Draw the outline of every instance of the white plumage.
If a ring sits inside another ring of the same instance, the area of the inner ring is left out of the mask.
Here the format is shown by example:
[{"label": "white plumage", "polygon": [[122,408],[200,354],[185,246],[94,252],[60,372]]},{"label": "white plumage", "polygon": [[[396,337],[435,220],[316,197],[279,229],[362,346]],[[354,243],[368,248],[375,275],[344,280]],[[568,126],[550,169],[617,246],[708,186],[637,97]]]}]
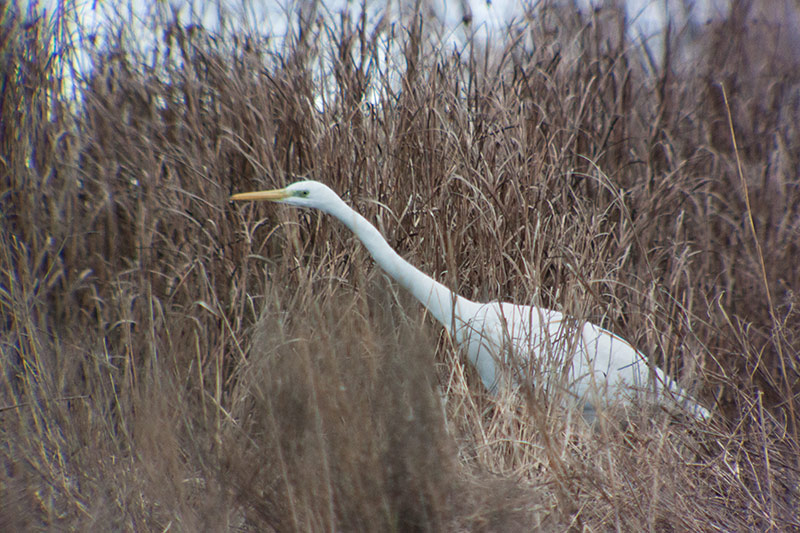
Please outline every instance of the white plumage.
[{"label": "white plumage", "polygon": [[382,269],[416,297],[445,328],[458,345],[464,347],[470,362],[477,370],[485,386],[493,393],[503,380],[503,371],[516,372],[516,380],[525,372],[528,362],[538,363],[538,369],[569,368],[562,378],[546,379],[548,385],[561,384],[575,401],[584,406],[586,417],[593,417],[593,409],[606,402],[620,400],[627,403],[643,396],[669,407],[686,410],[696,417],[706,419],[710,414],[658,368],[649,364],[644,356],[623,339],[591,323],[578,321],[553,310],[536,307],[494,302],[483,304],[471,301],[456,294],[403,259],[393,250],[373,225],[343,202],[338,195],[325,185],[314,181],[300,181],[283,189],[237,194],[231,200],[268,200],[301,207],[316,208],[339,219],[359,238]]}]

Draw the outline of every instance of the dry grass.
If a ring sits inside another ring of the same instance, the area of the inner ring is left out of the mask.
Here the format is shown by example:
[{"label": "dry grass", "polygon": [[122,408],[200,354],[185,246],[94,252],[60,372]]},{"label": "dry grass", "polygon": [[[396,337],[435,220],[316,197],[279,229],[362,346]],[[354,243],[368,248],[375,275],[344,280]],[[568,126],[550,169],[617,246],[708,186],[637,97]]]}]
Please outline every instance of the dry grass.
[{"label": "dry grass", "polygon": [[[738,6],[727,19],[701,27],[690,41],[674,31],[662,56],[629,40],[621,13],[608,7],[585,16],[568,7],[544,7],[485,46],[477,40],[455,49],[436,40],[443,33],[436,20],[408,9],[401,22],[350,20],[309,4],[285,44],[254,33],[214,33],[155,11],[144,23],[157,37],[148,51],[113,30],[107,38],[69,40],[69,12],[50,26],[6,5],[2,13],[0,307],[0,530],[493,531],[565,530],[680,531],[789,530],[800,528],[798,474],[800,234],[799,56],[769,40],[780,34]],[[591,320],[624,335],[674,376],[699,383],[698,396],[718,414],[708,427],[647,412],[610,415],[591,428],[532,389],[516,397],[490,398],[431,319],[374,266],[365,250],[339,224],[315,214],[271,206],[228,205],[230,192],[282,185],[298,173],[327,182],[378,227],[400,254],[471,299],[545,304]],[[64,84],[74,45],[90,51],[94,67],[73,90]]]}]

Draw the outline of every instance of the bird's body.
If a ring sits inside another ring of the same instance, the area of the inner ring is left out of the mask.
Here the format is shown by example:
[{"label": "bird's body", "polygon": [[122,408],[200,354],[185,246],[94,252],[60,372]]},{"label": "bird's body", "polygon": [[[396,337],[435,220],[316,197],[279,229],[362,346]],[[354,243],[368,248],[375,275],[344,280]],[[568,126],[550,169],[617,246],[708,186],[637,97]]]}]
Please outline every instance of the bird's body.
[{"label": "bird's body", "polygon": [[313,181],[301,181],[279,190],[237,194],[231,200],[269,200],[302,207],[316,208],[339,219],[359,238],[382,269],[416,297],[445,328],[459,346],[464,348],[471,364],[475,367],[488,390],[495,391],[505,375],[516,374],[518,379],[531,362],[535,362],[541,378],[542,370],[559,369],[559,375],[546,380],[549,386],[563,386],[568,395],[584,406],[589,416],[599,404],[617,399],[627,402],[646,393],[657,398],[659,403],[685,409],[698,418],[709,418],[709,412],[693,400],[659,369],[649,364],[644,356],[623,339],[596,325],[570,318],[555,310],[502,302],[476,303],[460,296],[422,272],[399,256],[389,245],[375,227],[341,200],[337,194],[323,184]]}]

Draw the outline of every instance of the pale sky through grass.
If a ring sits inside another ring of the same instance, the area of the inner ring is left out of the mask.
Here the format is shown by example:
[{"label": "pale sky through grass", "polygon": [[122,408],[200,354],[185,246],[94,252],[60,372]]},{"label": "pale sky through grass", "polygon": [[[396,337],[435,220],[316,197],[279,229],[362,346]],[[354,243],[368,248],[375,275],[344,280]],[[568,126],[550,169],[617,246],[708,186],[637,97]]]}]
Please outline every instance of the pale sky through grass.
[{"label": "pale sky through grass", "polygon": [[[82,28],[70,28],[73,43],[80,43],[81,38],[101,36],[103,31],[108,31],[108,20],[124,20],[130,38],[136,41],[138,50],[148,50],[148,44],[157,40],[145,23],[154,14],[168,20],[175,12],[186,25],[196,21],[212,31],[219,31],[219,10],[222,5],[227,12],[226,25],[242,25],[246,31],[269,38],[271,48],[281,49],[283,39],[292,38],[297,16],[312,3],[293,0],[266,2],[246,0],[222,0],[218,2],[200,2],[189,0],[156,1],[142,0],[99,2],[92,0],[80,0],[73,2],[62,0],[45,0],[28,4],[51,15],[58,9],[73,9]],[[429,5],[431,10],[445,28],[445,32],[441,37],[443,47],[462,48],[474,38],[478,42],[491,42],[494,35],[507,32],[510,27],[523,21],[521,4],[511,0],[468,0],[464,2],[452,0],[436,0]],[[702,23],[726,11],[729,0],[700,0],[693,2],[679,2],[667,0],[628,0],[627,5],[628,17],[632,22],[632,41],[646,40],[649,47],[659,58],[664,25],[668,10],[674,27],[682,27],[687,21]],[[357,20],[362,4],[358,2],[338,0],[321,3],[317,15],[336,21],[343,11],[349,11],[351,20]],[[389,9],[389,20],[402,20],[397,11],[405,4],[376,2],[367,2],[368,24],[376,25],[379,17]],[[90,68],[90,56],[78,46],[71,57],[77,73],[87,73]],[[603,3],[597,0],[578,0],[579,8],[588,10]],[[394,52],[388,49],[382,50],[384,60]],[[688,6],[691,11],[688,17],[683,6]],[[469,25],[464,24],[465,17],[471,21]],[[73,85],[66,82],[66,91]]]},{"label": "pale sky through grass", "polygon": [[[145,54],[162,37],[153,35],[147,23],[156,15],[164,23],[176,15],[186,26],[196,22],[213,32],[229,33],[233,26],[241,26],[247,33],[264,38],[263,45],[272,50],[283,50],[283,40],[295,38],[298,17],[305,12],[306,17],[312,3],[296,0],[263,1],[247,0],[222,0],[211,2],[187,0],[122,0],[110,2],[91,0],[43,0],[19,5],[24,9],[45,11],[49,17],[58,9],[74,9],[74,15],[66,18],[80,21],[80,28],[69,27],[74,48],[68,57],[75,69],[64,68],[64,91],[73,91],[72,72],[80,76],[89,72],[91,65],[90,55],[80,45],[82,39],[100,37],[113,26],[108,21],[124,21],[123,26],[128,38],[136,42],[134,49]],[[437,19],[444,31],[437,35],[440,50],[461,50],[473,43],[494,42],[513,27],[525,23],[521,4],[512,0],[435,0],[429,4],[429,13]],[[655,62],[660,60],[666,20],[670,22],[672,31],[691,41],[694,29],[711,21],[723,18],[729,9],[730,0],[628,0],[626,4],[631,43],[645,42]],[[778,22],[790,30],[796,28],[798,35],[783,36],[783,48],[800,47],[800,19],[788,0],[775,0],[752,8],[756,19]],[[331,0],[319,4],[316,16],[337,23],[342,13],[349,12],[350,20],[357,21],[363,3],[355,1]],[[388,21],[405,20],[398,10],[413,8],[411,4],[368,1],[366,5],[368,32],[385,14]],[[392,50],[389,42],[378,51],[381,62],[391,62],[391,57],[403,55],[401,50]],[[320,69],[332,65],[334,51],[322,44]],[[580,9],[588,11],[606,3],[599,0],[575,0]],[[380,101],[379,95],[366,93],[366,103]],[[220,20],[224,20],[225,28],[220,28]],[[226,15],[220,16],[221,5]]]},{"label": "pale sky through grass", "polygon": [[[166,13],[176,11],[185,22],[198,21],[211,30],[217,26],[218,2],[197,2],[190,0],[175,0],[169,1],[135,0],[103,3],[92,0],[80,0],[74,3],[61,0],[46,0],[37,4],[52,13],[57,5],[74,5],[84,29],[89,33],[99,31],[104,20],[116,10],[124,13],[134,31],[146,31],[142,28],[137,29],[137,20],[142,20],[149,10],[158,9]],[[465,8],[471,16],[471,26],[468,33],[485,39],[495,32],[505,30],[510,23],[521,18],[521,4],[511,0],[469,0],[462,2],[451,0],[435,0],[430,6],[447,28],[453,28],[449,38],[455,41],[465,38],[463,21]],[[689,19],[698,24],[713,19],[727,10],[728,0],[698,0],[691,2],[679,2],[667,0],[627,0],[627,13],[637,33],[634,38],[659,36],[669,12],[674,24],[681,25]],[[286,36],[288,27],[287,21],[309,3],[292,0],[273,2],[262,2],[246,0],[222,0],[221,4],[231,15],[229,22],[243,21],[263,35]],[[355,19],[362,3],[343,0],[332,0],[321,4],[322,11],[332,18],[347,9]],[[382,2],[367,2],[367,12],[383,11],[388,5]],[[596,0],[578,0],[578,6],[587,10],[604,3]],[[389,9],[398,9],[397,4],[389,3]],[[686,16],[685,5],[692,11]]]},{"label": "pale sky through grass", "polygon": [[[284,49],[284,40],[296,38],[298,16],[307,16],[312,2],[293,0],[264,1],[244,0],[195,1],[191,0],[123,0],[108,2],[92,0],[43,0],[19,5],[22,10],[45,11],[49,17],[59,9],[75,10],[66,21],[80,20],[79,28],[69,23],[59,31],[70,31],[72,48],[65,58],[62,87],[67,94],[75,91],[74,79],[91,71],[91,56],[87,51],[90,45],[81,46],[85,39],[102,38],[104,33],[122,28],[128,38],[137,44],[129,49],[141,53],[143,62],[162,36],[153,34],[150,25],[156,16],[161,29],[175,16],[185,25],[198,23],[208,30],[228,35],[238,25],[247,33],[263,39],[261,44],[267,52]],[[502,42],[508,30],[526,23],[521,3],[510,0],[435,0],[428,4],[428,15],[437,19],[443,31],[431,33],[439,50],[463,50],[474,44]],[[731,0],[627,0],[630,43],[645,43],[653,60],[659,62],[662,56],[665,22],[670,21],[672,34],[690,44],[698,27],[711,21],[723,19],[728,11]],[[789,0],[767,0],[750,10],[753,19],[785,29],[776,53],[792,53],[792,49],[800,49],[800,18]],[[366,1],[368,32],[384,15],[390,23],[408,19],[398,10],[413,9],[413,3]],[[362,5],[359,1],[331,0],[319,4],[315,15],[338,25],[342,13],[349,13],[350,20],[357,22]],[[335,49],[320,42],[319,80],[330,80],[321,72],[333,66]],[[378,42],[379,63],[390,64],[393,57],[402,57],[402,50],[393,49],[390,38]],[[580,9],[588,11],[606,3],[599,0],[575,0]],[[381,96],[368,90],[363,101],[367,105],[381,101]],[[315,102],[319,110],[323,107],[326,89],[322,87]],[[681,65],[682,57],[675,57],[675,65]],[[220,28],[220,20],[224,20],[225,28]],[[179,57],[168,60],[181,61]]]}]

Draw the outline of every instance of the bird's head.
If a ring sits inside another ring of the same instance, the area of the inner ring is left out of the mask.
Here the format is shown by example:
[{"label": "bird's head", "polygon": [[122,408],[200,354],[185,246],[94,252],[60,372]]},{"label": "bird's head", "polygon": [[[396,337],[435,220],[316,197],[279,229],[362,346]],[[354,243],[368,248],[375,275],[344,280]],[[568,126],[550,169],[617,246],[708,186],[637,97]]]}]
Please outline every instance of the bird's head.
[{"label": "bird's head", "polygon": [[335,206],[342,203],[338,195],[324,184],[314,181],[308,180],[296,182],[282,189],[268,190],[235,194],[229,198],[233,201],[271,201],[301,207],[314,208],[330,213]]}]

